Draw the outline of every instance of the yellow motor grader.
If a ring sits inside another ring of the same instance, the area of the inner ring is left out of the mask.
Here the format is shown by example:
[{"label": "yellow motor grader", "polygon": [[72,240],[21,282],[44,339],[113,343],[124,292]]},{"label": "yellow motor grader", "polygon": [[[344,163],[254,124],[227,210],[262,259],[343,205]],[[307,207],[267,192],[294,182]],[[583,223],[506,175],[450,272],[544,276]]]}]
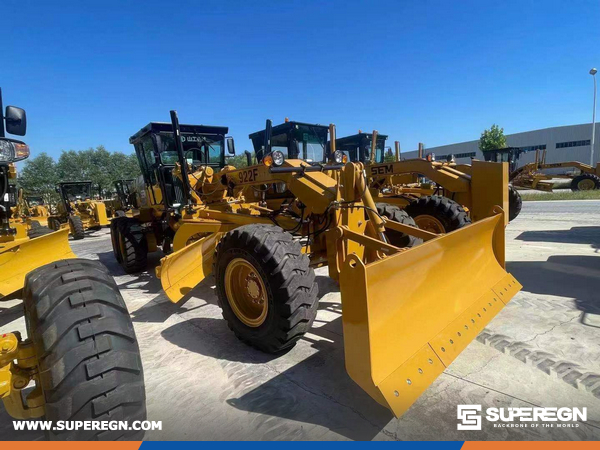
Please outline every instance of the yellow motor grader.
[{"label": "yellow motor grader", "polygon": [[[303,160],[286,158],[283,151],[272,148],[272,125],[267,121],[260,163],[239,170],[225,164],[226,127],[180,125],[175,111],[171,112],[171,124],[151,123],[131,137],[146,184],[138,217],[116,219],[118,225],[111,226],[114,254],[126,270],[143,269],[147,254],[162,245],[167,254],[156,271],[168,299],[177,303],[209,275],[214,274],[219,304],[225,320],[239,339],[263,351],[276,353],[292,347],[310,328],[317,312],[318,295],[313,268],[328,265],[330,276],[340,283],[346,368],[353,380],[375,399],[399,417],[522,287],[504,268],[504,215],[500,201],[487,218],[447,234],[435,234],[379,216],[360,163],[343,164],[343,155],[335,149],[335,127],[330,125],[333,160],[331,164],[311,164]],[[260,194],[274,184],[294,194],[291,202],[282,202],[276,211],[264,200],[246,197],[250,189]],[[391,244],[387,233],[392,230],[416,236],[425,242],[411,248],[401,248]],[[227,140],[229,153],[234,153],[232,141]],[[501,189],[500,197],[506,196],[507,189]]]},{"label": "yellow motor grader", "polygon": [[108,218],[125,217],[132,217],[135,200],[135,191],[134,187],[135,181],[134,179],[122,179],[114,182],[115,193],[112,199],[102,200],[105,205]]},{"label": "yellow motor grader", "polygon": [[[146,416],[144,381],[139,349],[129,314],[115,282],[101,263],[77,258],[69,246],[67,230],[28,238],[24,223],[13,220],[12,211],[17,205],[17,193],[12,183],[16,178],[15,162],[29,157],[29,147],[22,141],[5,137],[5,132],[22,137],[26,131],[26,117],[24,109],[8,106],[4,115],[0,90],[0,307],[5,300],[22,299],[27,333],[3,331],[0,335],[0,398],[7,413],[13,418],[22,420],[44,418],[55,425],[58,421],[75,421],[144,420]],[[53,440],[82,440],[141,439],[144,432],[127,430],[105,431],[82,429],[75,430],[48,430],[46,437]]]},{"label": "yellow motor grader", "polygon": [[47,219],[49,213],[43,202],[42,197],[29,197],[25,198],[23,194],[23,189],[19,189],[9,186],[9,196],[16,195],[16,200],[12,202],[15,206],[11,207],[10,219],[12,226],[19,229],[24,228],[28,237],[33,238],[53,232],[47,225]]},{"label": "yellow motor grader", "polygon": [[[542,150],[536,149],[535,161],[517,168],[517,162],[522,154],[527,152],[520,148],[508,147],[484,152],[485,160],[497,162],[505,162],[510,164],[510,180],[513,185],[525,189],[529,189],[552,192],[554,185],[553,179],[570,179],[571,183],[570,187],[573,192],[578,191],[600,189],[600,162],[595,167],[576,161],[566,161],[554,163],[546,163],[546,149]],[[553,169],[570,168],[578,171],[578,175],[568,174],[548,174],[543,172],[543,170]]]},{"label": "yellow motor grader", "polygon": [[92,200],[92,183],[88,181],[81,182],[60,182],[57,187],[57,192],[60,196],[60,200],[57,205],[57,213],[48,217],[48,225],[50,229],[57,230],[64,228],[68,228],[73,239],[77,240],[85,238],[85,231],[91,229],[98,229],[109,224],[105,204],[100,201]]},{"label": "yellow motor grader", "polygon": [[399,144],[396,140],[396,155],[390,162],[385,156],[385,142],[388,136],[379,134],[376,130],[371,133],[361,133],[337,139],[336,147],[346,155],[350,161],[364,162],[369,180],[369,186],[373,197],[380,206],[380,213],[389,215],[395,207],[402,208],[416,223],[420,228],[439,233],[449,232],[461,228],[470,223],[493,215],[493,208],[498,205],[510,213],[505,218],[510,221],[517,216],[521,208],[520,196],[516,190],[509,185],[505,196],[500,187],[508,184],[507,169],[501,164],[473,160],[471,165],[457,165],[452,162],[437,162],[433,153],[421,158],[400,160]]}]

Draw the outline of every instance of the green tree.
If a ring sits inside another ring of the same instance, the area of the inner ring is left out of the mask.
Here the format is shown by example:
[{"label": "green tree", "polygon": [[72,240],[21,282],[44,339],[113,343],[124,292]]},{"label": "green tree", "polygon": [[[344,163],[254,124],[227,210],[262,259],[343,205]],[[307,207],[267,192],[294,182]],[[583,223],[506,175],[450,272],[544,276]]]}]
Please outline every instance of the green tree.
[{"label": "green tree", "polygon": [[503,128],[501,128],[497,125],[493,124],[489,130],[484,130],[480,137],[479,144],[479,149],[483,152],[504,148],[507,146]]},{"label": "green tree", "polygon": [[19,174],[19,184],[24,190],[26,195],[41,195],[47,204],[52,204],[56,201],[57,197],[55,190],[56,185],[59,180],[56,161],[46,153],[42,152],[34,158],[26,160],[23,168]]},{"label": "green tree", "polygon": [[[247,162],[247,158],[246,154],[243,152],[240,154],[238,154],[232,157],[226,158],[225,162],[229,165],[234,166],[236,169],[239,168],[247,167],[248,166]],[[254,155],[253,151],[251,155],[253,164],[255,163],[255,153]]]}]

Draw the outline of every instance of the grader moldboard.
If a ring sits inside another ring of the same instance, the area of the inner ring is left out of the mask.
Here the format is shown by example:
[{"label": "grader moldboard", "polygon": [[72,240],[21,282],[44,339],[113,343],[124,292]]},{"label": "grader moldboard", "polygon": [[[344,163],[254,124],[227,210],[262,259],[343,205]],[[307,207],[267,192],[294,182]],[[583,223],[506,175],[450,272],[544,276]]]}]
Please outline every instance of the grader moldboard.
[{"label": "grader moldboard", "polygon": [[[266,125],[262,163],[240,169],[225,165],[225,127],[180,125],[175,111],[171,112],[172,124],[152,123],[131,138],[146,182],[141,209],[135,219],[120,218],[112,229],[114,253],[127,271],[134,263],[145,261],[147,251],[156,249],[160,244],[173,251],[163,258],[156,271],[167,297],[177,303],[212,272],[215,276],[217,296],[225,319],[239,339],[265,352],[279,352],[293,346],[310,328],[317,311],[318,296],[313,267],[328,264],[330,276],[340,282],[346,368],[352,379],[376,400],[399,417],[522,287],[504,268],[504,212],[497,206],[493,214],[461,229],[442,236],[379,217],[367,186],[362,163],[315,165],[296,159],[286,159],[283,152],[272,149],[270,120]],[[264,201],[244,198],[249,188],[260,191],[276,183],[294,194],[294,204],[283,203],[280,210],[271,210]],[[406,250],[389,244],[386,230],[395,230],[422,238],[425,243]],[[330,125],[332,153],[340,160],[335,148],[335,127]],[[461,261],[459,270],[454,262]]]},{"label": "grader moldboard", "polygon": [[92,199],[92,183],[88,181],[81,182],[60,182],[57,187],[57,192],[61,196],[57,206],[57,214],[51,215],[48,219],[48,227],[56,231],[62,228],[69,228],[71,234],[76,241],[85,238],[85,231],[91,229],[99,229],[103,226],[108,226],[109,223],[106,211],[106,207],[103,202]]},{"label": "grader moldboard", "polygon": [[[16,192],[10,181],[17,179],[15,163],[29,157],[29,147],[22,141],[5,137],[5,131],[16,136],[24,136],[26,131],[25,110],[10,105],[2,115],[2,96],[0,90],[0,301],[22,297],[27,337],[17,331],[0,333],[0,397],[7,413],[15,419],[31,419],[44,417],[55,424],[59,421],[145,420],[146,416],[144,381],[139,349],[129,314],[117,286],[105,267],[97,261],[77,259],[68,244],[68,230],[63,230],[32,238],[23,232],[23,225],[12,220],[11,211],[16,205]],[[103,431],[82,429],[47,432],[47,437],[54,440],[141,439],[144,432],[119,430]]]},{"label": "grader moldboard", "polygon": [[[502,162],[510,163],[510,173],[509,177],[512,184],[521,188],[552,192],[555,183],[550,180],[555,179],[572,179],[570,187],[573,192],[578,191],[600,189],[600,162],[595,167],[576,161],[566,161],[554,163],[546,163],[546,150],[536,150],[535,161],[517,168],[517,162],[522,154],[527,152],[520,148],[509,147],[501,149],[483,152],[487,161]],[[579,170],[579,175],[557,174],[548,174],[541,172],[545,169],[570,168]]]},{"label": "grader moldboard", "polygon": [[[520,194],[511,186],[503,190],[507,183],[507,169],[500,164],[473,160],[471,165],[457,165],[452,162],[437,162],[431,153],[425,158],[400,160],[399,142],[395,141],[396,155],[393,161],[385,161],[385,142],[387,137],[374,130],[373,133],[361,133],[337,139],[336,147],[347,155],[350,160],[364,163],[370,180],[369,187],[376,202],[381,203],[380,213],[389,216],[392,211],[387,205],[394,205],[403,209],[416,223],[420,228],[437,233],[453,231],[475,221],[494,215],[494,207],[498,205],[509,212],[507,219],[512,220],[519,214],[521,207]],[[422,177],[429,179],[428,183],[419,182]]]}]

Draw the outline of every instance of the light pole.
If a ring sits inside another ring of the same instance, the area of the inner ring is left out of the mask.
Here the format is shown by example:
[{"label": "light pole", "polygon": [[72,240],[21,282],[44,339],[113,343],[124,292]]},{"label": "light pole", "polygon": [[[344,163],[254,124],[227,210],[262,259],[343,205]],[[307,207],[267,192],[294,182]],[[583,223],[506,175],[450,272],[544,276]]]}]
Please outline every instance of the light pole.
[{"label": "light pole", "polygon": [[591,143],[590,158],[590,165],[593,166],[594,153],[595,135],[595,126],[596,104],[596,91],[597,91],[595,75],[597,72],[596,68],[592,68],[589,72],[593,77],[594,89],[593,110],[592,133]]}]

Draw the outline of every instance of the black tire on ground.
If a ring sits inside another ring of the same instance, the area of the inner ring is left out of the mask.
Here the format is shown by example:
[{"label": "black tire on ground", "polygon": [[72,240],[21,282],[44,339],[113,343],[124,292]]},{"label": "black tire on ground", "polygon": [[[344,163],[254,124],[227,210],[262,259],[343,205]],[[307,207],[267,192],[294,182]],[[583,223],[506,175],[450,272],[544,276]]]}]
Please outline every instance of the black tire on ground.
[{"label": "black tire on ground", "polygon": [[513,220],[520,214],[522,207],[522,198],[518,190],[511,185],[509,185],[509,222]]},{"label": "black tire on ground", "polygon": [[85,237],[84,227],[82,221],[80,217],[75,215],[71,215],[73,216],[69,216],[69,224],[72,236],[74,240],[79,240]]},{"label": "black tire on ground", "polygon": [[39,221],[35,220],[31,220],[29,224],[30,228],[32,229],[41,227],[41,225]]},{"label": "black tire on ground", "polygon": [[148,245],[144,231],[141,225],[137,219],[129,219],[119,219],[116,225],[117,229],[116,237],[118,237],[118,252],[119,256],[117,258],[124,270],[128,273],[134,273],[142,271],[147,268]]},{"label": "black tire on ground", "polygon": [[60,221],[56,218],[54,218],[52,217],[48,219],[48,226],[51,230],[56,231],[60,230]]},{"label": "black tire on ground", "polygon": [[471,220],[462,205],[446,197],[433,195],[435,196],[424,196],[414,200],[404,209],[415,221],[420,228],[428,229],[428,227],[420,225],[422,220],[433,218],[437,224],[443,228],[442,232],[447,233],[463,227],[471,223]]},{"label": "black tire on ground", "polygon": [[[593,174],[586,173],[582,173],[582,174],[574,178],[571,183],[571,190],[574,191],[587,190],[591,190],[600,189],[600,177]],[[585,187],[579,184],[583,182],[586,186]],[[593,182],[593,187],[591,187]]]},{"label": "black tire on ground", "polygon": [[115,216],[118,217],[126,217],[126,213],[122,210],[118,210],[115,212]]},{"label": "black tire on ground", "polygon": [[53,232],[50,228],[41,226],[42,225],[38,225],[37,227],[29,229],[27,233],[28,237],[32,239],[45,235],[49,234]]},{"label": "black tire on ground", "polygon": [[[398,207],[394,205],[382,203],[377,203],[376,205],[378,213],[382,216],[394,221],[417,228],[414,219]],[[413,247],[422,244],[423,240],[410,235],[386,228],[386,235],[390,241],[391,244],[398,247]]]},{"label": "black tire on ground", "polygon": [[114,218],[110,223],[111,242],[113,251],[113,254],[118,262],[121,263],[122,257],[120,253],[119,244],[119,235],[118,237],[119,229],[119,221],[124,220],[120,218]]},{"label": "black tire on ground", "polygon": [[[218,300],[223,316],[229,327],[240,340],[262,351],[275,353],[290,349],[310,329],[317,313],[318,299],[318,287],[315,281],[314,271],[309,265],[309,258],[302,253],[300,243],[292,238],[291,234],[274,225],[255,224],[239,227],[227,233],[217,246],[213,269],[215,275]],[[227,296],[225,275],[228,265],[234,260],[243,260],[251,264],[264,284],[267,301],[267,310],[265,318],[260,325],[252,327],[247,325],[240,320],[233,310]]]},{"label": "black tire on ground", "polygon": [[[105,267],[99,262],[80,259],[72,259],[55,262],[36,269],[25,277],[24,300],[28,333],[34,345],[39,365],[39,375],[45,401],[45,418],[55,423],[60,420],[77,421],[99,421],[118,420],[126,421],[131,425],[133,421],[146,419],[145,393],[143,372],[139,349],[129,313],[117,286]],[[82,430],[49,432],[47,437],[52,440],[140,440],[144,434],[139,431],[106,431]]]}]

